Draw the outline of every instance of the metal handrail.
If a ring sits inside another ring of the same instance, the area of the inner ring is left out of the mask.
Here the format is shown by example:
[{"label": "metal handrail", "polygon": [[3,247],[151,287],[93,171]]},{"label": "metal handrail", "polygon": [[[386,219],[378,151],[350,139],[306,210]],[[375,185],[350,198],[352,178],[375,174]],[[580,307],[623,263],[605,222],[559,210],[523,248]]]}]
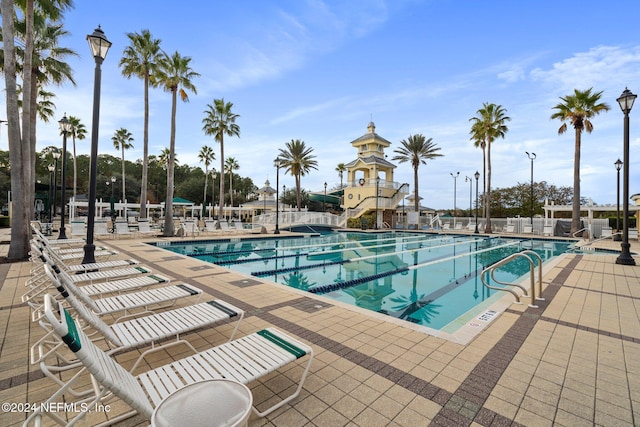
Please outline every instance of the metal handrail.
[{"label": "metal handrail", "polygon": [[620,236],[624,233],[622,232],[617,232],[607,236],[601,237],[599,238],[588,242],[583,245],[582,246],[582,247],[591,245],[596,242],[603,240],[609,239],[609,238],[613,239],[615,236],[620,235]]},{"label": "metal handrail", "polygon": [[539,262],[539,278],[540,294],[542,290],[542,259],[538,254],[530,250],[526,250],[511,255],[488,267],[481,272],[480,277],[483,284],[487,288],[499,291],[505,291],[510,293],[515,296],[517,304],[521,304],[520,295],[511,289],[492,286],[485,281],[485,274],[489,273],[492,280],[497,283],[507,286],[514,286],[520,288],[523,292],[525,296],[529,296],[526,288],[519,284],[505,282],[497,280],[494,275],[497,268],[509,263],[519,257],[523,257],[529,261],[530,267],[530,295],[531,301],[529,305],[530,308],[539,308],[535,303],[535,299],[542,300],[544,298],[535,298],[535,277],[534,273],[535,265],[531,255],[535,255]]},{"label": "metal handrail", "polygon": [[572,237],[574,237],[575,238],[578,233],[585,231],[589,231],[589,227],[583,227],[583,228],[576,231],[577,232],[572,233]]}]

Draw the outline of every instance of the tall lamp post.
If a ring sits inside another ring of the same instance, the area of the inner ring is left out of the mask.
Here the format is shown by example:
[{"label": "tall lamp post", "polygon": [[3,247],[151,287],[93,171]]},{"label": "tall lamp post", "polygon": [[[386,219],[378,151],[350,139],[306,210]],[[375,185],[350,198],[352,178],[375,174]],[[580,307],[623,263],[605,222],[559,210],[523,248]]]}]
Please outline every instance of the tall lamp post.
[{"label": "tall lamp post", "polygon": [[63,136],[62,158],[61,175],[62,173],[61,182],[61,224],[58,239],[67,239],[65,227],[66,190],[66,165],[67,149],[66,151],[67,143],[67,135],[71,130],[71,123],[69,122],[65,113],[64,117],[59,122],[59,126]]},{"label": "tall lamp post", "polygon": [[629,217],[629,113],[637,96],[626,88],[617,100],[624,114],[624,142],[623,163],[624,167],[623,178],[623,233],[621,247],[621,253],[616,260],[616,264],[631,265],[636,265],[634,260],[630,253],[628,215]]},{"label": "tall lamp post", "polygon": [[279,227],[279,190],[278,192],[279,186],[279,170],[281,162],[281,160],[278,156],[275,160],[276,170],[277,170],[276,179],[276,203],[275,208],[276,218],[274,234],[280,234]]},{"label": "tall lamp post", "polygon": [[60,157],[60,152],[56,149],[51,153],[54,159],[53,186],[53,197],[52,201],[53,201],[51,221],[52,227],[53,232],[53,225],[54,219],[57,213],[56,209],[57,201],[57,188],[58,184],[57,182],[58,164],[58,160]]},{"label": "tall lamp post", "polygon": [[49,188],[49,223],[53,224],[53,214],[54,198],[54,194],[53,190],[54,186],[54,179],[55,165],[52,163],[48,165],[48,169],[50,173]]},{"label": "tall lamp post", "polygon": [[531,153],[527,152],[525,152],[530,160],[531,162],[531,175],[530,186],[531,190],[530,203],[530,222],[533,228],[534,203],[534,197],[533,176],[533,163],[536,158],[536,154],[532,152]]},{"label": "tall lamp post", "polygon": [[375,181],[376,185],[375,186],[376,190],[375,201],[375,206],[376,210],[375,215],[375,228],[377,231],[378,227],[378,211],[379,191],[379,186],[380,180],[379,176],[377,176]]},{"label": "tall lamp post", "polygon": [[84,246],[84,254],[82,264],[95,263],[94,227],[96,206],[96,186],[99,126],[100,108],[101,72],[101,66],[112,43],[108,41],[99,25],[91,35],[87,35],[87,39],[93,56],[95,61],[93,107],[91,142],[90,175],[88,202],[88,210],[86,242]]},{"label": "tall lamp post", "polygon": [[465,182],[469,182],[470,187],[469,198],[469,222],[470,222],[472,214],[472,178],[465,176]]},{"label": "tall lamp post", "polygon": [[456,200],[457,183],[457,179],[460,173],[461,172],[457,172],[454,174],[455,173],[450,173],[454,180],[454,202],[453,219],[453,223],[455,229],[456,223],[456,209],[457,211]]},{"label": "tall lamp post", "polygon": [[614,164],[617,171],[617,199],[616,222],[616,232],[613,238],[614,241],[621,241],[622,239],[619,233],[620,229],[620,172],[623,162],[618,158]]},{"label": "tall lamp post", "polygon": [[323,213],[327,212],[326,211],[326,196],[327,186],[327,182],[324,182],[324,190],[323,207]]},{"label": "tall lamp post", "polygon": [[[115,176],[111,176],[110,180],[111,182],[111,186],[110,207],[110,214],[112,222],[112,231],[116,232],[115,231],[115,219],[116,215],[115,210],[115,196],[114,192],[115,188],[116,178]],[[109,184],[108,181],[107,184]]]},{"label": "tall lamp post", "polygon": [[479,233],[478,224],[478,182],[480,175],[480,174],[477,170],[474,175],[476,182],[476,197],[475,218],[475,229],[474,233],[477,234]]}]

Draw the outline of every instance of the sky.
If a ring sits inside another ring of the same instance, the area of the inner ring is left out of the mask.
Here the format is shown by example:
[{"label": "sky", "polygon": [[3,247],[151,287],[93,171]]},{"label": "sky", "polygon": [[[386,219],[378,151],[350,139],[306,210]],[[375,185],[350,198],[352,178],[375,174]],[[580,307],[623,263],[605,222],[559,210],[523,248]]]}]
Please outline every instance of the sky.
[{"label": "sky", "polygon": [[[330,189],[341,183],[335,166],[355,160],[357,152],[349,143],[367,132],[367,124],[373,120],[378,134],[393,143],[385,152],[390,160],[401,141],[418,132],[433,140],[443,155],[419,167],[419,187],[423,205],[437,209],[468,206],[476,185],[464,179],[482,170],[482,151],[470,141],[470,119],[485,102],[502,105],[511,119],[506,137],[491,145],[492,188],[503,188],[530,182],[531,162],[525,152],[535,152],[534,181],[573,187],[574,129],[558,136],[559,120],[550,120],[555,105],[576,89],[603,91],[602,99],[611,110],[593,118],[594,132],[583,134],[581,156],[581,195],[599,204],[616,204],[616,171],[613,163],[623,156],[623,115],[616,101],[625,88],[640,94],[640,34],[629,19],[640,15],[640,2],[633,0],[594,1],[506,0],[267,0],[224,1],[192,0],[187,2],[152,0],[98,2],[75,0],[75,8],[65,13],[64,23],[69,35],[60,42],[79,54],[68,59],[77,84],[48,88],[56,94],[56,120],[38,125],[38,148],[62,144],[56,122],[66,113],[80,118],[89,131],[88,138],[77,143],[78,154],[89,154],[95,65],[85,38],[99,25],[113,44],[103,64],[98,153],[121,157],[110,139],[121,126],[132,132],[134,148],[125,152],[126,160],[142,159],[143,136],[143,82],[123,77],[118,65],[130,33],[148,29],[166,53],[192,57],[191,68],[201,75],[192,81],[198,90],[177,106],[176,156],[180,163],[204,168],[196,155],[207,144],[217,153],[213,166],[219,169],[219,145],[201,130],[206,107],[219,97],[234,104],[233,111],[239,115],[240,138],[225,138],[225,157],[234,157],[240,166],[237,174],[250,177],[258,188],[268,179],[275,187],[276,175],[273,160],[289,140],[300,139],[312,148],[319,166],[301,179],[304,190],[321,192],[325,181]],[[169,145],[171,94],[156,88],[150,92],[150,154],[157,155]],[[630,194],[640,193],[640,103],[630,114]],[[396,163],[394,181],[413,183],[413,171],[409,163]],[[280,176],[280,186],[294,187],[293,176]],[[0,149],[7,149],[6,131],[0,134]]]}]

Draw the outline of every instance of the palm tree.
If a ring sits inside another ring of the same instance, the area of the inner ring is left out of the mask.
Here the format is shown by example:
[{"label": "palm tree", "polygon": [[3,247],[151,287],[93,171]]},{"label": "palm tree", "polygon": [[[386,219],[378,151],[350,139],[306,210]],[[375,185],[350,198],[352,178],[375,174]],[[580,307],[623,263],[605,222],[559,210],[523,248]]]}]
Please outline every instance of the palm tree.
[{"label": "palm tree", "polygon": [[444,155],[437,153],[440,149],[430,138],[426,139],[424,135],[420,134],[411,135],[405,140],[400,141],[401,147],[393,151],[397,154],[392,159],[401,163],[410,162],[413,168],[414,174],[414,208],[417,213],[419,210],[418,171],[420,164],[426,164],[426,160],[433,159]]},{"label": "palm tree", "polygon": [[301,177],[307,174],[312,169],[317,169],[317,162],[312,154],[313,148],[307,147],[304,141],[297,140],[292,140],[286,143],[286,149],[279,149],[280,153],[278,157],[281,159],[281,167],[285,167],[285,173],[289,173],[290,175],[294,176],[296,185],[296,198],[298,211],[301,211]]},{"label": "palm tree", "polygon": [[[37,30],[35,27],[36,1],[28,0],[22,14],[25,23],[16,22],[16,9],[12,1],[3,1],[1,6],[3,46],[0,63],[3,71],[7,105],[8,141],[11,167],[11,190],[15,198],[8,259],[15,260],[27,258],[31,233],[28,222],[33,216],[33,200],[35,176],[36,143],[35,134],[36,121],[35,106],[39,86],[50,82],[59,83],[66,79],[74,84],[69,65],[59,60],[70,50],[66,49],[60,50],[55,33],[41,38],[49,42],[50,51],[44,52],[41,45],[36,44],[36,36],[47,21],[43,18]],[[70,5],[70,0],[61,0],[53,4],[47,4],[47,17],[54,21],[60,18],[61,12]],[[18,105],[17,81],[19,75],[24,88],[22,111],[22,133],[21,130],[20,109]],[[43,64],[43,59],[51,58],[50,68]],[[22,63],[17,62],[21,54]],[[58,68],[53,68],[54,63]]]},{"label": "palm tree", "polygon": [[73,197],[75,201],[77,193],[77,171],[76,148],[76,140],[82,140],[86,138],[87,131],[85,127],[81,122],[80,119],[74,116],[69,116],[69,121],[71,128],[70,135],[72,139],[73,155]]},{"label": "palm tree", "polygon": [[148,177],[149,114],[149,89],[151,77],[161,56],[160,39],[154,39],[149,31],[145,29],[140,33],[128,33],[127,36],[130,41],[130,45],[126,47],[120,60],[119,65],[122,69],[122,74],[127,78],[134,76],[143,79],[144,83],[144,123],[143,146],[143,156],[142,177],[140,199],[140,214],[141,218],[146,218],[146,208]]},{"label": "palm tree", "polygon": [[[203,126],[203,131],[205,135],[212,136],[220,145],[220,161],[221,168],[220,173],[223,174],[225,169],[224,148],[224,135],[232,137],[240,135],[240,128],[235,122],[239,116],[231,111],[233,103],[229,102],[225,103],[223,99],[214,99],[214,105],[207,104],[207,108],[204,112],[206,117],[202,120]],[[220,191],[219,196],[220,200],[219,213],[219,218],[223,218],[224,196],[224,179],[221,175],[220,184]]]},{"label": "palm tree", "polygon": [[204,163],[205,167],[205,183],[204,187],[203,208],[203,214],[204,216],[204,211],[206,204],[207,186],[209,173],[209,167],[212,161],[215,160],[215,154],[212,148],[206,145],[201,148],[201,149],[197,157]]},{"label": "palm tree", "polygon": [[230,188],[229,187],[230,197],[230,204],[232,208],[233,206],[233,186],[232,182],[233,178],[233,174],[234,170],[238,170],[239,169],[239,165],[234,157],[230,157],[225,160],[225,172],[229,174]]},{"label": "palm tree", "polygon": [[[168,148],[164,148],[160,153],[158,156],[158,164],[166,171],[168,171],[168,168],[170,156],[170,149]],[[177,165],[179,164],[179,159],[178,161],[177,156],[174,155],[174,164]]]},{"label": "palm tree", "polygon": [[132,143],[134,140],[131,133],[125,128],[121,128],[117,129],[112,139],[114,146],[117,150],[121,150],[122,179],[122,201],[126,201],[125,180],[125,160],[124,155],[125,149],[134,148]]},{"label": "palm tree", "polygon": [[168,170],[167,191],[165,204],[166,210],[165,214],[164,235],[166,237],[174,236],[173,217],[172,219],[173,207],[174,168],[175,148],[176,118],[177,100],[178,93],[183,102],[188,102],[188,97],[187,90],[197,94],[196,88],[191,80],[200,75],[192,70],[190,66],[191,58],[182,56],[176,51],[173,55],[163,54],[159,60],[157,69],[152,78],[153,86],[160,86],[166,91],[171,93],[172,97],[171,125]]},{"label": "palm tree", "polygon": [[336,168],[335,170],[337,171],[340,179],[340,187],[342,190],[343,186],[343,175],[346,170],[347,170],[345,164],[343,163],[339,163]]},{"label": "palm tree", "polygon": [[561,120],[562,124],[557,133],[562,134],[566,132],[568,127],[567,121],[574,127],[575,133],[574,170],[574,183],[572,207],[572,211],[571,234],[576,233],[580,227],[580,162],[581,140],[582,132],[585,131],[590,134],[593,130],[593,125],[590,119],[602,112],[608,111],[611,108],[605,103],[600,103],[600,101],[603,91],[592,93],[593,88],[589,88],[587,91],[580,91],[575,88],[573,94],[559,98],[563,101],[552,108],[558,110],[551,115],[551,119],[556,119]]},{"label": "palm tree", "polygon": [[477,116],[470,119],[473,123],[471,128],[472,140],[475,141],[477,147],[477,141],[484,141],[484,145],[483,152],[486,148],[486,156],[483,155],[483,161],[486,158],[486,173],[485,204],[485,216],[486,220],[485,229],[485,233],[492,233],[490,212],[491,194],[491,143],[499,138],[504,138],[508,128],[505,123],[511,120],[506,114],[506,110],[500,105],[483,103],[483,107],[477,111]]}]

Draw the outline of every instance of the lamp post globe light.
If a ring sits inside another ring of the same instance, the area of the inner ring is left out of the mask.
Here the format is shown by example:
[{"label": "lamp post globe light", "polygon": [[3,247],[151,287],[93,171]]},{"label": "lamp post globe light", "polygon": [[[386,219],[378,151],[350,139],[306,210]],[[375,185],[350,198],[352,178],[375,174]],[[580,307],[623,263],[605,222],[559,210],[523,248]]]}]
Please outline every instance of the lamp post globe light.
[{"label": "lamp post globe light", "polygon": [[456,225],[456,209],[457,211],[456,201],[457,195],[456,197],[457,185],[457,179],[460,173],[459,171],[454,174],[455,173],[450,173],[454,180],[454,201],[453,220],[454,229]]},{"label": "lamp post globe light", "polygon": [[620,172],[623,162],[618,158],[614,164],[617,171],[617,202],[616,207],[617,205],[616,214],[616,232],[613,238],[614,241],[622,241],[621,235],[619,234],[620,230]]},{"label": "lamp post globe light", "polygon": [[474,175],[476,182],[476,198],[475,219],[475,229],[474,233],[479,235],[478,220],[478,182],[480,175],[480,174],[477,170]]},{"label": "lamp post globe light", "polygon": [[530,160],[531,162],[531,175],[530,186],[531,190],[530,207],[530,222],[533,228],[534,203],[534,197],[533,176],[533,162],[536,158],[536,154],[532,152],[531,153],[527,152],[525,152]]},{"label": "lamp post globe light", "polygon": [[623,163],[624,168],[623,175],[623,233],[621,247],[621,253],[616,260],[616,264],[629,265],[636,265],[634,260],[630,253],[628,216],[629,218],[629,142],[629,114],[637,96],[626,88],[617,100],[624,114],[624,140]]},{"label": "lamp post globe light", "polygon": [[90,173],[88,204],[87,232],[84,250],[83,264],[95,263],[94,227],[96,208],[96,190],[97,168],[98,144],[100,105],[101,75],[101,66],[112,43],[108,41],[99,25],[91,35],[87,35],[87,39],[93,56],[95,61],[93,107],[91,142]]},{"label": "lamp post globe light", "polygon": [[71,130],[71,124],[67,118],[66,113],[59,122],[60,129],[63,136],[62,158],[61,175],[62,173],[61,182],[61,224],[58,239],[67,239],[65,227],[66,190],[66,174],[67,140],[67,135]]}]

